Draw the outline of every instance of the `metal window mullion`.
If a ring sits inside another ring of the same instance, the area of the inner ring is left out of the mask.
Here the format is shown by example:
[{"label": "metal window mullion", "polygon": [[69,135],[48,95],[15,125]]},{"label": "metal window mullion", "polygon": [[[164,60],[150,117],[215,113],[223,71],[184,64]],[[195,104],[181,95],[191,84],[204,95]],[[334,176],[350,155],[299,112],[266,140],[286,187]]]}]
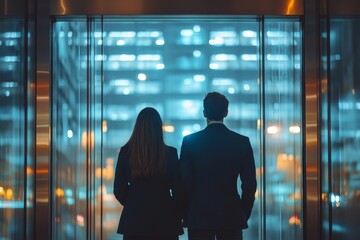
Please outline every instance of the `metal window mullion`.
[{"label": "metal window mullion", "polygon": [[[101,131],[100,152],[100,165],[101,169],[103,168],[103,120],[104,122],[103,116],[104,96],[103,97],[104,83],[104,61],[101,61],[101,112]],[[100,183],[100,190],[101,188],[100,195],[100,237],[102,240],[103,232],[103,182],[103,171],[101,170]],[[101,17],[101,39],[102,43],[104,43],[104,38],[103,34],[104,30],[104,23],[103,14]],[[104,45],[105,44],[101,44],[101,56],[104,56]]]},{"label": "metal window mullion", "polygon": [[23,175],[24,179],[24,192],[23,201],[24,206],[23,225],[23,231],[24,237],[23,235],[24,240],[28,239],[27,238],[27,194],[28,196],[27,189],[27,183],[28,183],[27,179],[28,153],[28,143],[27,139],[28,135],[28,87],[27,89],[28,83],[28,43],[28,18],[27,20],[28,14],[28,5],[26,1],[25,5],[24,22],[24,27],[23,32],[24,36],[23,41],[24,46],[23,53],[23,63],[24,61],[23,70],[23,95],[24,117],[24,124],[23,122],[24,130],[24,134],[23,138],[24,144],[23,150],[24,156],[24,167],[23,171],[24,171]]},{"label": "metal window mullion", "polygon": [[91,183],[89,177],[90,179],[90,169],[91,165],[90,160],[91,152],[90,146],[91,142],[90,119],[90,110],[91,98],[90,93],[91,81],[90,76],[91,78],[90,63],[90,28],[91,28],[90,23],[90,19],[91,18],[87,17],[87,44],[86,48],[87,62],[87,75],[86,79],[87,83],[86,88],[86,137],[87,135],[86,142],[86,239],[90,239],[91,221],[91,216],[90,205],[91,207],[90,198],[90,191]]},{"label": "metal window mullion", "polygon": [[265,162],[266,154],[266,134],[265,119],[266,121],[265,100],[266,96],[265,91],[265,20],[264,15],[261,18],[259,29],[260,28],[260,52],[261,56],[260,57],[260,97],[261,105],[260,103],[261,119],[261,129],[260,134],[261,140],[261,167],[263,168],[262,173],[262,177],[261,182],[263,189],[262,188],[263,193],[262,194],[263,198],[261,199],[262,209],[262,227],[263,231],[261,236],[263,240],[266,240],[266,200],[265,202],[266,196],[266,160]]}]

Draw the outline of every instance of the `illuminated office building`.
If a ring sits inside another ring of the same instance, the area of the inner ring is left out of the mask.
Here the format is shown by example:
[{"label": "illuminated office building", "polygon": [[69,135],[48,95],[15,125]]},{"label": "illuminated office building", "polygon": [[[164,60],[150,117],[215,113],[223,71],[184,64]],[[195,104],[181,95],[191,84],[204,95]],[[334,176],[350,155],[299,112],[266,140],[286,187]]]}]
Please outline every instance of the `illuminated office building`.
[{"label": "illuminated office building", "polygon": [[122,208],[112,194],[114,169],[119,149],[129,138],[137,113],[146,106],[156,107],[163,119],[166,143],[176,147],[179,153],[183,136],[204,129],[206,122],[202,115],[202,100],[207,92],[217,91],[226,95],[230,101],[229,114],[224,123],[230,128],[250,137],[253,146],[257,170],[258,190],[249,229],[244,231],[244,239],[355,239],[359,234],[357,223],[360,213],[360,80],[360,4],[355,0],[271,0],[267,1],[255,0],[192,1],[150,0],[102,0],[73,1],[57,0],[0,0],[0,239],[122,239],[115,233]]}]

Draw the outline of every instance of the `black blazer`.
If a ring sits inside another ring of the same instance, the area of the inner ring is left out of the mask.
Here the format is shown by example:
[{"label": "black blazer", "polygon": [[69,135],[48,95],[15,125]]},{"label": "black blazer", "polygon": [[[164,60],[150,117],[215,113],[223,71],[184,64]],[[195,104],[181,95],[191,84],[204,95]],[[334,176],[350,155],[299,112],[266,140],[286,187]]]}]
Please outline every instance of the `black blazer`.
[{"label": "black blazer", "polygon": [[[254,202],[257,183],[253,152],[249,139],[228,129],[224,124],[218,123],[212,123],[203,130],[193,134],[184,137],[181,150],[180,160],[182,180],[187,194],[187,210],[184,217],[184,223],[188,228],[199,229],[243,229],[248,227],[247,221],[250,216]],[[240,199],[237,189],[237,179],[240,174],[242,194]]]},{"label": "black blazer", "polygon": [[164,236],[176,236],[183,233],[182,225],[178,206],[179,202],[178,191],[178,187],[180,183],[180,171],[177,150],[172,147],[167,147],[167,170],[166,174],[159,176],[131,178],[129,162],[130,154],[128,144],[120,149],[118,160],[116,167],[114,183],[114,194],[116,198],[124,207],[121,216],[117,232],[118,233],[129,235]]}]

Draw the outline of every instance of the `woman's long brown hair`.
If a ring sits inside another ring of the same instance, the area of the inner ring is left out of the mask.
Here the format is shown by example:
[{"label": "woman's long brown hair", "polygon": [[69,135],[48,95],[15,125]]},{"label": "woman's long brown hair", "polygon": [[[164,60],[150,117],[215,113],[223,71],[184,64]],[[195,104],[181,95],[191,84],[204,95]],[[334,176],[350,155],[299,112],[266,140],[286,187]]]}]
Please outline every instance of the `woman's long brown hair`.
[{"label": "woman's long brown hair", "polygon": [[166,168],[166,146],[163,138],[162,121],[160,116],[156,109],[148,107],[141,110],[138,116],[131,136],[128,142],[130,149],[130,161],[131,175],[134,177],[147,177],[164,173]]}]

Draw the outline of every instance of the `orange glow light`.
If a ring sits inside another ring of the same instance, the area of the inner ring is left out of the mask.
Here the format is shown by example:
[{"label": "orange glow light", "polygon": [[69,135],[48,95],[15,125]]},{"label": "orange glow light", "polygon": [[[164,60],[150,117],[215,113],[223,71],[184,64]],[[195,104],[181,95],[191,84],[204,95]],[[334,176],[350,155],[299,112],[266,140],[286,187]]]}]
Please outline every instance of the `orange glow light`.
[{"label": "orange glow light", "polygon": [[31,167],[27,167],[26,169],[27,175],[33,175],[33,169]]},{"label": "orange glow light", "polygon": [[84,221],[85,223],[84,219],[85,220],[84,216],[83,216],[79,214],[78,214],[76,218],[77,220],[78,225],[82,227],[84,226]]},{"label": "orange glow light", "polygon": [[94,147],[94,132],[92,131],[90,132],[90,136],[88,139],[87,133],[86,131],[82,133],[81,143],[83,148],[86,148],[87,146],[88,141],[90,141],[89,144],[90,142],[90,147]]},{"label": "orange glow light", "polygon": [[102,128],[103,133],[106,133],[108,131],[107,122],[106,120],[103,120],[102,124],[103,130]]},{"label": "orange glow light", "polygon": [[61,6],[63,10],[62,14],[66,14],[66,9],[64,1],[65,0],[61,0]]},{"label": "orange glow light", "polygon": [[294,215],[296,216],[291,216],[289,220],[289,224],[294,225],[300,225],[301,224],[301,220],[297,217],[299,216]]},{"label": "orange glow light", "polygon": [[48,174],[48,169],[36,169],[36,174]]},{"label": "orange glow light", "polygon": [[294,6],[295,0],[291,0],[288,5],[287,10],[287,14],[290,14],[292,11]]},{"label": "orange glow light", "polygon": [[58,197],[63,197],[64,195],[64,190],[60,188],[57,188],[55,191],[55,195]]},{"label": "orange glow light", "polygon": [[13,198],[13,190],[11,189],[7,189],[5,195],[5,199],[8,200],[12,200]]},{"label": "orange glow light", "polygon": [[174,126],[170,125],[163,125],[163,130],[164,132],[168,132],[171,133],[175,131],[175,130]]}]

